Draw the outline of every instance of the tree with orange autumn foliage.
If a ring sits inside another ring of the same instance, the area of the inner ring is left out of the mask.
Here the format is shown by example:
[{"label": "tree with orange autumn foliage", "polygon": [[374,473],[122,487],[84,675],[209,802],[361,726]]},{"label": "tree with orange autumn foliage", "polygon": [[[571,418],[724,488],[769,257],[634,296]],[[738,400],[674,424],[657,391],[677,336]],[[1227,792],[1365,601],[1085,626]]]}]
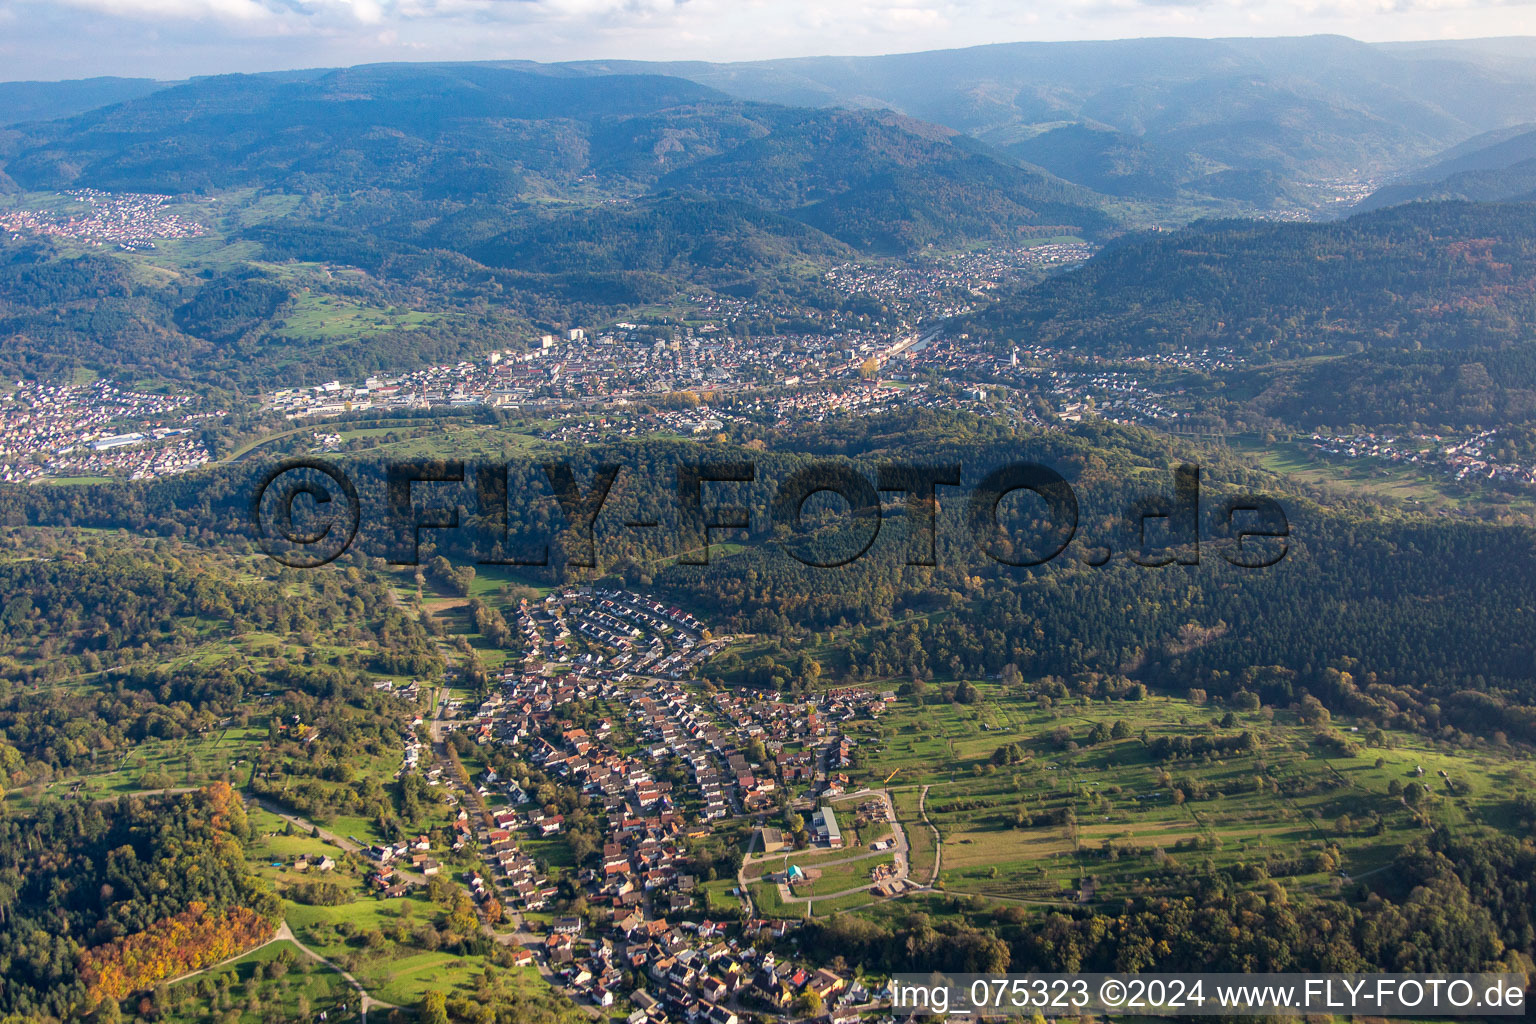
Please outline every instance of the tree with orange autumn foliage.
[{"label": "tree with orange autumn foliage", "polygon": [[79,966],[92,1007],[104,999],[121,1000],[136,991],[149,988],[161,981],[220,962],[267,940],[273,934],[273,923],[247,907],[234,907],[221,912],[210,912],[202,902],[192,902],[186,911],[154,923],[147,930],[83,951]]}]

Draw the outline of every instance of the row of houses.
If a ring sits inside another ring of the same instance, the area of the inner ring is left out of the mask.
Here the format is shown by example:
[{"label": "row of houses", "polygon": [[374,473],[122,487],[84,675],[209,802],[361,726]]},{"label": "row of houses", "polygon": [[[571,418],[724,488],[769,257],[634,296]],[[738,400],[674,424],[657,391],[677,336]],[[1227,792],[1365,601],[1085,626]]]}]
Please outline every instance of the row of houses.
[{"label": "row of houses", "polygon": [[[885,712],[887,696],[858,687],[805,700],[779,694],[710,696],[691,683],[635,668],[639,656],[659,647],[668,657],[696,655],[714,641],[696,617],[629,591],[571,587],[519,606],[517,620],[529,657],[498,675],[496,688],[474,707],[458,709],[447,725],[486,745],[504,746],[536,776],[579,792],[583,809],[601,822],[600,847],[564,879],[583,897],[584,912],[556,919],[538,950],[569,992],[604,1007],[622,998],[634,1007],[633,1024],[730,1024],[749,1008],[781,1011],[808,989],[828,1000],[846,989],[851,979],[807,966],[780,964],[740,941],[763,928],[782,937],[791,924],[752,922],[732,940],[722,923],[700,918],[700,883],[689,846],[726,818],[774,809],[788,783],[835,796],[846,786],[844,722]],[[488,771],[477,782],[487,804],[503,803],[480,834],[501,876],[469,880],[476,894],[502,888],[513,909],[546,909],[571,892],[539,879],[521,843],[562,836],[568,822],[520,783]],[[823,843],[842,845],[839,823],[829,810],[819,821]],[[624,977],[644,979],[636,989],[621,991]]]}]

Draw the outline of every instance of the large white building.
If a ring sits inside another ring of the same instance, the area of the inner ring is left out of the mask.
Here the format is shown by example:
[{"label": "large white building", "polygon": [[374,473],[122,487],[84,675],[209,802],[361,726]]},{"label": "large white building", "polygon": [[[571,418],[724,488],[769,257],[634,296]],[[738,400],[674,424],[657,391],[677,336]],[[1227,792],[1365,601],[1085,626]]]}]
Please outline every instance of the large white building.
[{"label": "large white building", "polygon": [[831,806],[824,806],[815,812],[813,816],[813,824],[816,840],[834,849],[841,848],[843,844],[843,838]]}]

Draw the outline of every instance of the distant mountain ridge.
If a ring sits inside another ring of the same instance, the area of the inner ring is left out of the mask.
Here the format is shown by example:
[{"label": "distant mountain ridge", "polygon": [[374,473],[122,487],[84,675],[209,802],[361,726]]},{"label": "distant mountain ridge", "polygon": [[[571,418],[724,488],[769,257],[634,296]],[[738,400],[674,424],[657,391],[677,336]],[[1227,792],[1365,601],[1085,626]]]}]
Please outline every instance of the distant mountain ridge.
[{"label": "distant mountain ridge", "polygon": [[1536,124],[1526,123],[1480,134],[1439,154],[1415,175],[1422,180],[1435,180],[1465,171],[1498,169],[1536,156]]},{"label": "distant mountain ridge", "polygon": [[[821,272],[865,255],[907,253],[930,246],[1012,245],[1041,236],[1109,237],[1118,227],[1101,198],[948,129],[888,112],[798,108],[740,101],[693,82],[668,76],[545,74],[485,65],[379,65],[325,72],[200,79],[57,121],[26,124],[0,136],[0,184],[40,193],[78,188],[218,196],[222,201],[194,207],[237,265],[176,267],[145,281],[108,250],[28,236],[0,240],[0,362],[19,377],[65,374],[73,367],[236,382],[267,381],[302,350],[308,372],[340,376],[357,370],[477,354],[491,335],[526,331],[528,323],[582,322],[704,290],[738,297],[783,296],[792,310],[837,308]],[[421,305],[434,312],[407,330],[376,329]],[[339,342],[315,347],[314,332],[338,317]],[[270,272],[269,263],[286,263],[306,284]],[[239,315],[210,315],[225,305]]]},{"label": "distant mountain ridge", "polygon": [[1067,125],[1114,132],[1145,147],[1158,172],[1151,185],[1136,184],[1134,194],[1203,193],[1198,179],[1213,171],[1267,173],[1287,181],[1370,174],[1400,169],[1473,135],[1529,119],[1536,102],[1536,59],[1498,46],[1434,42],[1404,46],[1367,44],[1336,36],[1261,39],[1144,39],[1090,42],[1016,43],[873,57],[813,57],[738,63],[594,61],[549,66],[592,73],[645,72],[678,75],[741,98],[792,104],[883,107],[954,128],[1092,188],[1111,188],[1103,178],[1071,177],[1066,166],[1082,136],[1060,134],[1065,151],[1049,154],[1040,140],[1042,134]]},{"label": "distant mountain ridge", "polygon": [[96,78],[53,82],[0,82],[0,126],[62,118],[147,95],[165,88],[170,84],[151,79],[100,77]]},{"label": "distant mountain ridge", "polygon": [[[425,74],[473,77],[509,70],[565,82],[621,74],[686,80],[713,91],[714,98],[802,107],[888,110],[972,136],[986,145],[1094,192],[1168,204],[1195,202],[1209,209],[1293,208],[1307,199],[1295,186],[1325,179],[1358,179],[1412,170],[1448,147],[1528,121],[1536,104],[1536,49],[1515,38],[1371,44],[1336,36],[1254,39],[1145,39],[1049,43],[1015,43],[868,57],[811,57],[729,63],[598,60],[547,64],[525,61],[376,66],[241,76],[251,81],[293,84],[326,82],[337,76]],[[62,113],[78,113],[81,100],[60,100]],[[85,83],[13,83],[54,86],[64,93]]]},{"label": "distant mountain ridge", "polygon": [[[724,98],[714,91],[685,81],[626,75],[609,79],[559,79],[470,64],[443,71],[431,65],[377,65],[329,72],[317,78],[294,81],[275,76],[228,75],[199,80],[51,124],[29,126],[5,167],[12,178],[26,187],[57,187],[77,182],[123,189],[191,191],[258,185],[273,187],[300,178],[335,188],[425,186],[447,155],[474,153],[483,168],[511,169],[528,163],[516,153],[502,153],[534,142],[521,124],[546,120],[576,121],[600,115],[632,115],[684,104]],[[537,155],[547,163],[559,160],[562,141],[552,128],[539,134]]]},{"label": "distant mountain ridge", "polygon": [[[1393,56],[1343,39],[1004,47],[848,61],[811,60],[820,75],[907,90],[940,114],[959,92],[922,97],[922,67],[937,75],[976,55],[974,74],[1041,77],[1079,57],[1054,96],[1041,89],[973,90],[961,111],[980,135],[878,106],[793,106],[725,94],[717,85],[783,90],[784,67],[730,66],[731,75],[638,74],[645,65],[398,64],[197,79],[57,120],[20,125],[0,134],[0,187],[229,194],[218,240],[251,275],[220,268],[212,297],[240,294],[242,315],[226,321],[195,315],[204,284],[192,273],[153,283],[120,273],[111,256],[24,239],[5,254],[18,268],[0,310],[18,372],[126,363],[172,377],[214,356],[233,381],[254,361],[268,374],[312,335],[316,304],[348,305],[352,288],[383,313],[428,298],[450,312],[416,331],[365,333],[326,352],[334,367],[402,358],[389,344],[455,356],[484,331],[529,321],[561,323],[664,302],[692,288],[743,297],[781,295],[820,311],[839,306],[822,272],[847,260],[1077,235],[1107,245],[1086,267],[1002,296],[967,321],[978,334],[1121,352],[1213,345],[1280,357],[1513,345],[1536,318],[1536,207],[1436,204],[1321,224],[1223,219],[1121,238],[1127,224],[1195,216],[1213,195],[1251,206],[1295,204],[1309,159],[1337,133],[1369,128],[1359,145],[1419,165],[1518,156],[1528,139],[1507,123],[1468,143],[1471,109],[1457,86],[1428,114],[1409,71],[1424,72],[1420,94],[1457,62]],[[329,299],[267,275],[264,263],[293,261]],[[1483,77],[1520,83],[1508,55],[1495,55]],[[1419,149],[1440,134],[1458,148]],[[1340,97],[1363,81],[1376,84],[1347,102]],[[331,280],[332,266],[365,271]],[[1056,120],[1023,123],[1025,109]]]},{"label": "distant mountain ridge", "polygon": [[412,244],[502,252],[485,244],[541,203],[572,204],[570,217],[594,202],[629,202],[653,191],[695,193],[800,221],[858,250],[899,252],[923,245],[1013,240],[1028,234],[1097,234],[1113,226],[1098,195],[1023,166],[953,131],[885,112],[793,108],[732,100],[712,88],[674,77],[650,75],[550,75],[488,65],[372,65],[303,78],[241,75],[204,79],[61,121],[25,127],[5,158],[4,172],[22,188],[48,189],[82,185],[134,191],[203,192],[254,186],[328,195],[367,213],[370,230]]},{"label": "distant mountain ridge", "polygon": [[1515,128],[1486,133],[1444,152],[1422,169],[1407,176],[1406,180],[1385,186],[1359,204],[1364,211],[1406,202],[1450,199],[1478,201],[1525,201],[1536,199],[1536,126],[1524,125]]}]

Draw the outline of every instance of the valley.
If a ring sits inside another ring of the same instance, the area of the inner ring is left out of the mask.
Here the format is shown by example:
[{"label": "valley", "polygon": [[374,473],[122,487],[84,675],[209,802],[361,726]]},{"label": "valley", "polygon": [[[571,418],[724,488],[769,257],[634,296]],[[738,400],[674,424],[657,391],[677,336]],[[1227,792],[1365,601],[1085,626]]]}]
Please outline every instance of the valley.
[{"label": "valley", "polygon": [[[1398,45],[1316,36],[1296,39],[1124,40],[776,61],[462,61],[67,83],[0,83],[0,823],[0,1014],[8,1021],[505,1024],[893,1024],[893,977],[932,972],[1511,973],[1536,970],[1536,520],[1536,207],[1529,189],[1534,65],[1487,40]],[[1071,503],[987,491],[1024,463],[1060,475]],[[263,498],[276,470],[296,459],[310,484]],[[340,525],[341,548],[319,566],[300,557]],[[828,481],[795,505],[784,488]]]}]

